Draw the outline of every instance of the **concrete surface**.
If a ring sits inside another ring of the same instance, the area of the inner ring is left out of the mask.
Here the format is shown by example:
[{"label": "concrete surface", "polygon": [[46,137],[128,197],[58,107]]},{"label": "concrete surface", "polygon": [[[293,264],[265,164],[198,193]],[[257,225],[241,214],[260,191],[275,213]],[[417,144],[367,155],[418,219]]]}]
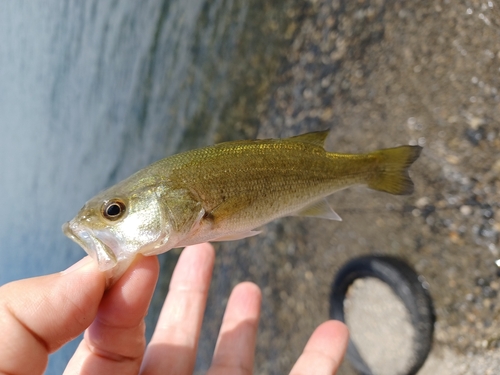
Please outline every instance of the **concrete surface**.
[{"label": "concrete surface", "polygon": [[376,278],[356,279],[349,289],[344,305],[345,320],[350,330],[350,336],[362,357],[375,374],[393,375],[404,374],[413,362],[414,354],[414,331],[410,315],[404,304],[397,296],[388,285]]}]

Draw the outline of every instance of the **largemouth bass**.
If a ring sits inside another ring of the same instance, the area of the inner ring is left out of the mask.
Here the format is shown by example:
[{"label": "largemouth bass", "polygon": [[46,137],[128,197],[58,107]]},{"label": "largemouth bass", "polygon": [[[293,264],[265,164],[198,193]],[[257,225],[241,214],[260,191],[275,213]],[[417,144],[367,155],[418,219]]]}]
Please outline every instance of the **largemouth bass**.
[{"label": "largemouth bass", "polygon": [[94,197],[85,204],[76,217],[63,226],[64,233],[83,247],[86,252],[94,258],[112,283],[123,274],[137,254],[152,255],[163,253],[173,248],[209,241],[237,240],[261,233],[256,229],[277,218],[293,215],[310,216],[340,221],[339,216],[324,199],[338,190],[361,183],[373,189],[397,195],[410,194],[413,190],[413,184],[408,174],[408,168],[419,157],[421,146],[404,146],[380,150],[365,154],[343,154],[326,152],[323,146],[328,130],[282,139],[251,140],[227,142],[174,155],[156,162]]}]

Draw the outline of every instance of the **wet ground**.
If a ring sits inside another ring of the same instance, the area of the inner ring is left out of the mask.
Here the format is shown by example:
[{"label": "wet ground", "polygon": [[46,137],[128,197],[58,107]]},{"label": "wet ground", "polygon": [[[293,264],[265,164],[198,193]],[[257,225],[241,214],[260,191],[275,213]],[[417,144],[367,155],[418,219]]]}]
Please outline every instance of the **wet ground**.
[{"label": "wet ground", "polygon": [[[500,356],[500,329],[498,296],[500,281],[498,269],[500,221],[498,217],[499,196],[500,108],[500,14],[497,3],[489,1],[317,1],[287,9],[291,42],[264,98],[254,105],[260,122],[258,137],[285,137],[313,130],[332,128],[327,144],[330,150],[342,152],[361,152],[404,144],[418,144],[424,147],[422,155],[412,168],[411,174],[416,186],[414,195],[407,197],[396,197],[359,188],[339,192],[330,199],[343,222],[298,218],[284,218],[265,227],[262,235],[245,240],[217,245],[217,263],[200,350],[200,363],[208,363],[223,309],[231,288],[240,281],[251,279],[263,288],[263,311],[258,341],[255,374],[283,374],[289,370],[315,327],[328,318],[329,287],[336,270],[350,258],[363,254],[390,254],[404,258],[427,280],[435,305],[437,318],[433,353],[419,374],[488,374],[497,368]],[[339,374],[348,375],[355,373],[345,364]]]}]

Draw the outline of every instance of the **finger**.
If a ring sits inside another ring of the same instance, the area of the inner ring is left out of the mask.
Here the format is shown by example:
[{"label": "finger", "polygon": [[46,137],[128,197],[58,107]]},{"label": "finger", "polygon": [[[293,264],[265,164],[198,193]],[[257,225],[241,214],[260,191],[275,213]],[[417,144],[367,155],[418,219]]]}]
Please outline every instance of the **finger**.
[{"label": "finger", "polygon": [[157,280],[159,269],[157,257],[146,257],[138,256],[126,273],[105,293],[94,321],[85,333],[84,338],[67,367],[65,374],[116,374],[125,375],[138,373],[145,348],[145,327],[144,320]]},{"label": "finger", "polygon": [[90,257],[86,257],[65,272],[13,282],[0,287],[0,325],[2,329],[0,336],[0,373],[31,374],[42,374],[47,364],[48,354],[56,350],[65,343],[76,337],[87,328],[94,318],[105,289],[105,277],[98,269],[96,264]]},{"label": "finger", "polygon": [[184,249],[175,268],[170,284],[170,289],[163,307],[154,333],[146,352],[141,373],[150,375],[157,374],[191,374],[193,371],[200,331],[204,313],[212,272],[215,256],[213,247],[209,244],[201,244],[193,246],[189,246]]},{"label": "finger", "polygon": [[231,294],[227,305],[217,343],[212,364],[207,375],[227,375],[253,374],[253,368],[256,338],[260,313],[261,297],[261,293],[258,286],[249,282],[245,282],[236,286]]},{"label": "finger", "polygon": [[344,323],[337,321],[327,321],[319,326],[313,333],[306,345],[303,352],[292,369],[289,375],[303,375],[310,374],[312,369],[314,369],[314,374],[319,375],[332,375],[336,373],[342,361],[347,347],[348,339],[348,330]]}]

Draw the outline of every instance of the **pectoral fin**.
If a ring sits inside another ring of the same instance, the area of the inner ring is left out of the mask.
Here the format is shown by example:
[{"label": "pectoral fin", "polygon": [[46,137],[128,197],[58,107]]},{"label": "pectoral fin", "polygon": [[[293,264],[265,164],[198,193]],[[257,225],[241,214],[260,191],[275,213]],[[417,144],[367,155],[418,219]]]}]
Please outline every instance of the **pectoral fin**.
[{"label": "pectoral fin", "polygon": [[308,206],[291,215],[294,216],[301,216],[322,218],[331,220],[342,221],[341,217],[333,210],[326,200],[327,199],[323,199]]},{"label": "pectoral fin", "polygon": [[226,235],[210,240],[211,242],[228,241],[237,240],[257,235],[261,233],[263,231],[256,231],[250,230],[252,231],[242,232],[238,232]]}]

